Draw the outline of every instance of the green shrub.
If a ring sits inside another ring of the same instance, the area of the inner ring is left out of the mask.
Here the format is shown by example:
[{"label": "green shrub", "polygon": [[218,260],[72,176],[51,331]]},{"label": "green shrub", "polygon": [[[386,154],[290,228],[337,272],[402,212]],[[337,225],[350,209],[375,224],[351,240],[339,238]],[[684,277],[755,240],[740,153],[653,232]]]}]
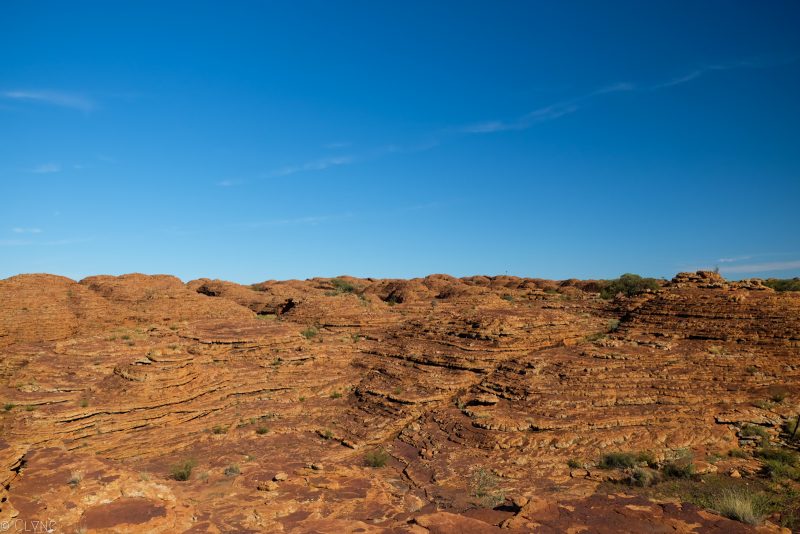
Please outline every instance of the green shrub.
[{"label": "green shrub", "polygon": [[365,461],[366,465],[370,467],[377,468],[384,467],[389,459],[389,455],[383,448],[379,448],[369,452],[365,456]]},{"label": "green shrub", "polygon": [[481,506],[487,508],[493,508],[501,504],[505,501],[505,496],[503,491],[499,487],[499,479],[487,469],[479,468],[472,472],[469,484],[471,496],[475,497]]},{"label": "green shrub", "polygon": [[575,469],[583,467],[583,463],[580,461],[576,459],[569,459],[567,463],[568,467]]},{"label": "green shrub", "polygon": [[798,456],[795,452],[785,449],[770,447],[762,447],[755,452],[755,456],[764,460],[778,462],[792,467],[798,463]]},{"label": "green shrub", "polygon": [[631,475],[630,482],[633,485],[643,487],[649,487],[661,481],[661,474],[656,470],[649,468],[643,468],[639,467],[634,469]]},{"label": "green shrub", "polygon": [[261,426],[263,427],[259,427],[256,429],[256,433],[259,435],[263,435],[268,433],[269,431],[270,430],[266,427]]},{"label": "green shrub", "polygon": [[696,472],[694,464],[690,461],[669,462],[664,465],[662,469],[664,475],[673,478],[683,478],[687,479],[695,476]]},{"label": "green shrub", "polygon": [[782,389],[774,390],[770,396],[770,400],[775,403],[780,403],[784,401],[788,395],[786,391]]},{"label": "green shrub", "polygon": [[737,489],[727,489],[722,491],[713,498],[712,505],[715,510],[721,515],[751,525],[757,525],[761,523],[767,512],[767,504],[764,496],[746,488],[741,487]]},{"label": "green shrub", "polygon": [[171,478],[177,481],[186,481],[190,478],[192,471],[196,465],[196,461],[193,459],[188,459],[172,466],[170,472]]},{"label": "green shrub", "polygon": [[658,463],[652,453],[648,451],[642,451],[636,454],[636,459],[638,463],[646,463],[648,467],[653,468],[657,467]]},{"label": "green shrub", "polygon": [[746,437],[760,437],[763,445],[769,442],[769,434],[764,427],[755,425],[749,424],[744,426],[741,430],[741,436]]},{"label": "green shrub", "polygon": [[604,469],[625,468],[635,467],[638,463],[637,456],[632,453],[624,452],[612,452],[604,455],[600,462],[599,467]]},{"label": "green shrub", "polygon": [[224,473],[224,475],[229,477],[236,476],[240,474],[240,469],[237,464],[232,464],[225,468]]},{"label": "green shrub", "polygon": [[632,296],[640,294],[648,290],[656,290],[660,288],[658,281],[652,278],[644,278],[635,274],[625,273],[617,279],[605,282],[600,292],[600,296],[605,299],[610,299],[621,293],[626,296]]},{"label": "green shrub", "polygon": [[218,435],[226,433],[228,429],[228,427],[220,425],[215,425],[212,429],[212,433]]},{"label": "green shrub", "polygon": [[334,391],[334,392],[330,394],[330,398],[335,399],[341,398],[343,394],[337,391]]},{"label": "green shrub", "polygon": [[783,426],[785,432],[790,440],[794,434],[796,440],[800,435],[800,429],[797,429],[798,422],[798,418],[794,418],[786,421]]},{"label": "green shrub", "polygon": [[4,406],[4,410],[7,411],[11,411],[15,406],[15,404],[13,403],[6,403]]},{"label": "green shrub", "polygon": [[735,458],[747,458],[748,454],[743,450],[739,448],[735,448],[728,451],[728,456]]},{"label": "green shrub", "polygon": [[313,326],[311,326],[301,331],[301,335],[307,339],[311,339],[317,336],[319,332],[317,328]]},{"label": "green shrub", "polygon": [[791,279],[781,279],[771,278],[764,281],[764,284],[778,292],[791,291],[800,291],[800,278],[795,277]]},{"label": "green shrub", "polygon": [[357,289],[354,285],[340,278],[335,278],[331,280],[331,284],[334,288],[335,292],[339,294],[344,293],[352,293]]},{"label": "green shrub", "polygon": [[775,481],[779,481],[785,479],[789,479],[797,481],[800,480],[800,469],[778,460],[764,460],[763,473],[771,478]]},{"label": "green shrub", "polygon": [[501,298],[506,301],[510,302],[514,302],[514,298],[513,296],[508,294],[504,294]]},{"label": "green shrub", "polygon": [[68,480],[68,485],[74,488],[79,485],[83,478],[83,474],[79,471],[72,471]]}]

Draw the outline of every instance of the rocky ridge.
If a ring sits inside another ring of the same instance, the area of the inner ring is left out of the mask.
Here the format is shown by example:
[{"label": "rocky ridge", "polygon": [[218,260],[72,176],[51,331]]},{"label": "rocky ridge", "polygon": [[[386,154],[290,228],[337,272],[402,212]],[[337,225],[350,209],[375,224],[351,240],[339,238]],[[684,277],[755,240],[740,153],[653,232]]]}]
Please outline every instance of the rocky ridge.
[{"label": "rocky ridge", "polygon": [[[698,457],[749,445],[744,428],[755,424],[774,439],[800,399],[800,294],[775,292],[757,281],[728,282],[712,272],[682,273],[658,289],[632,298],[599,299],[597,281],[558,282],[505,276],[457,278],[441,275],[412,280],[318,279],[241,285],[207,278],[186,283],[170,276],[95,276],[77,282],[53,275],[21,275],[0,281],[0,389],[5,407],[0,416],[0,521],[55,520],[64,531],[131,532],[561,532],[566,531],[621,532],[668,528],[680,532],[749,532],[753,528],[681,502],[655,502],[606,484],[621,473],[598,469],[598,459],[610,450],[648,451],[656,461],[667,461],[683,450]],[[749,469],[747,460],[728,458],[706,468],[724,472]],[[383,468],[365,465],[365,453],[385,453]],[[190,461],[189,481],[176,480],[175,467]],[[491,490],[475,491],[476,472],[491,480]],[[778,387],[786,401],[763,403]],[[758,530],[780,531],[768,522]]]}]

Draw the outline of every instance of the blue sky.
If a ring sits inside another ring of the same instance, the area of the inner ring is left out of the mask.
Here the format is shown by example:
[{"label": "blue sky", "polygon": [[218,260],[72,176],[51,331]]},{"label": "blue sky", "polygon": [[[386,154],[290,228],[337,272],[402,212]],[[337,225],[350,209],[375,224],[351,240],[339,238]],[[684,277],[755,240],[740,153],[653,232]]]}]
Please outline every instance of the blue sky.
[{"label": "blue sky", "polygon": [[441,272],[455,275],[504,274],[562,279],[614,277],[626,271],[667,278],[679,271],[718,266],[727,277],[800,276],[800,4],[796,2],[180,2],[6,2],[0,3],[0,192],[0,278],[23,272],[50,272],[78,279],[91,274],[170,273],[187,280],[204,276],[241,282],[334,275],[409,277]]}]

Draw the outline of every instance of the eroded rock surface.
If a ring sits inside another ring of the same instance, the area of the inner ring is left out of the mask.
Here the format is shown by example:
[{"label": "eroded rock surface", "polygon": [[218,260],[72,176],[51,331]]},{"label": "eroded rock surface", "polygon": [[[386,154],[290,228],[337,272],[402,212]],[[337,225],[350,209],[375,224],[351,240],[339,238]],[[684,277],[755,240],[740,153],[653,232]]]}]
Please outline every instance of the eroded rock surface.
[{"label": "eroded rock surface", "polygon": [[[185,284],[173,276],[94,276],[78,282],[51,275],[22,275],[0,281],[0,427],[0,521],[54,520],[62,531],[123,532],[748,532],[754,529],[686,504],[658,502],[598,488],[611,475],[596,468],[599,457],[610,450],[649,451],[657,461],[673,457],[677,451],[726,451],[748,442],[741,429],[749,423],[773,433],[797,411],[800,371],[800,295],[775,292],[756,281],[728,282],[713,273],[682,273],[655,293],[603,302],[596,282],[532,280],[505,276],[457,278],[440,275],[415,280],[319,279],[241,285],[206,278]],[[476,472],[490,474],[494,502],[488,506],[473,482]],[[755,406],[779,386],[789,400],[766,407]],[[181,465],[188,466],[188,480],[177,480]]]}]

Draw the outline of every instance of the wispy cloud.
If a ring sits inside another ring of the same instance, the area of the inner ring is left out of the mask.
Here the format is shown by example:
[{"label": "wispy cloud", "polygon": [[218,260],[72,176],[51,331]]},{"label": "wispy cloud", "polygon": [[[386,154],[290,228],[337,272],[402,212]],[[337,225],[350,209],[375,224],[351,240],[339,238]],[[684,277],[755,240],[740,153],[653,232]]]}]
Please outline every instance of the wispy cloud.
[{"label": "wispy cloud", "polygon": [[[621,93],[646,92],[660,91],[693,81],[712,72],[742,68],[763,68],[796,62],[798,58],[792,58],[785,61],[742,61],[726,64],[712,64],[693,69],[681,75],[656,83],[638,83],[622,81],[601,86],[588,92],[538,108],[512,119],[491,120],[447,128],[427,134],[425,142],[407,145],[389,144],[354,155],[345,155],[319,159],[301,164],[282,167],[261,175],[260,178],[289,176],[298,173],[320,171],[334,167],[372,160],[398,153],[411,153],[427,150],[438,146],[454,135],[469,135],[526,130],[538,124],[560,119],[578,112],[594,100]],[[350,142],[332,142],[322,145],[327,149],[340,149],[350,147]],[[236,183],[229,180],[224,180],[216,184],[221,187],[229,187]]]},{"label": "wispy cloud", "polygon": [[226,179],[224,180],[218,181],[216,185],[220,187],[232,187],[239,184],[240,182],[236,180]]},{"label": "wispy cloud", "polygon": [[[321,171],[332,168],[379,159],[394,154],[411,153],[429,150],[439,145],[442,140],[433,136],[429,136],[426,140],[413,144],[387,144],[363,151],[355,155],[352,154],[318,159],[301,164],[286,166],[261,174],[258,178],[263,179],[273,177],[283,177],[299,173]],[[218,186],[226,187],[232,185],[238,185],[239,181],[231,183],[227,180],[217,183]]]},{"label": "wispy cloud", "polygon": [[31,168],[28,172],[35,174],[46,174],[57,173],[61,171],[62,169],[61,165],[54,163],[44,163]]},{"label": "wispy cloud", "polygon": [[232,227],[250,229],[273,227],[300,226],[313,226],[356,218],[373,219],[392,218],[406,215],[412,212],[417,212],[425,210],[441,209],[448,204],[440,201],[429,201],[415,204],[396,207],[392,209],[376,210],[369,210],[357,213],[350,211],[337,214],[312,215],[293,218],[274,219],[233,224]]},{"label": "wispy cloud", "polygon": [[86,112],[92,111],[96,106],[95,102],[83,95],[58,91],[46,90],[9,90],[0,92],[0,97],[10,100],[24,102],[38,103],[67,108],[74,109]]},{"label": "wispy cloud", "polygon": [[333,215],[316,215],[293,218],[275,219],[237,224],[233,226],[244,228],[258,228],[284,226],[309,225],[314,225],[353,217],[354,213],[348,212],[343,214]]},{"label": "wispy cloud", "polygon": [[411,205],[398,209],[402,212],[417,211],[432,209],[436,209],[441,207],[444,205],[440,202],[436,201],[432,201],[430,202],[421,203],[413,205]]},{"label": "wispy cloud", "polygon": [[351,142],[347,142],[341,141],[343,142],[335,142],[327,143],[323,145],[323,148],[328,149],[340,149],[349,147],[353,144]]},{"label": "wispy cloud", "polygon": [[506,121],[496,120],[473,124],[456,129],[461,133],[478,134],[527,129],[537,123],[553,120],[564,116],[573,113],[578,110],[578,106],[573,103],[560,103],[537,109],[518,118],[510,121]]},{"label": "wispy cloud", "polygon": [[719,64],[707,65],[697,68],[668,80],[652,84],[640,84],[623,81],[604,86],[573,98],[542,107],[512,120],[492,120],[456,128],[455,132],[470,134],[483,134],[517,130],[526,130],[536,124],[561,118],[579,111],[581,105],[595,98],[616,93],[629,92],[655,91],[675,87],[690,82],[715,71],[722,71],[743,68],[763,68],[775,65],[775,62],[740,61],[728,64]]},{"label": "wispy cloud", "polygon": [[325,170],[332,167],[345,165],[353,163],[356,160],[351,156],[343,156],[339,157],[326,158],[294,166],[288,166],[277,169],[270,173],[271,176],[286,176],[298,173],[304,172]]},{"label": "wispy cloud", "polygon": [[670,88],[690,82],[714,71],[723,71],[741,68],[752,68],[760,66],[751,62],[743,61],[729,64],[706,65],[695,69],[674,78],[649,86],[648,89],[653,90],[665,89]]},{"label": "wispy cloud", "polygon": [[731,263],[752,259],[753,257],[752,255],[748,255],[746,256],[730,257],[720,258],[716,260],[719,263]]},{"label": "wispy cloud", "polygon": [[38,228],[32,228],[16,227],[12,229],[13,234],[14,233],[21,234],[37,234],[42,233],[42,230]]},{"label": "wispy cloud", "polygon": [[582,102],[603,95],[621,92],[634,91],[638,89],[634,84],[626,82],[621,82],[605,86],[574,98],[539,108],[510,121],[503,121],[497,120],[474,124],[455,129],[459,133],[479,134],[528,129],[536,124],[557,119],[574,113],[578,111]]},{"label": "wispy cloud", "polygon": [[63,239],[44,241],[40,241],[29,239],[0,239],[0,246],[48,246],[60,246],[76,244],[88,242],[93,240],[93,238],[68,238]]},{"label": "wispy cloud", "polygon": [[719,271],[726,273],[753,273],[760,272],[783,271],[796,269],[800,269],[800,260],[790,260],[792,261],[769,262],[721,266]]},{"label": "wispy cloud", "polygon": [[778,59],[743,60],[727,63],[708,64],[696,68],[683,74],[659,83],[654,84],[645,88],[651,90],[657,90],[670,88],[687,83],[714,72],[738,69],[760,69],[790,64],[797,61],[798,57],[792,57],[788,58]]}]

